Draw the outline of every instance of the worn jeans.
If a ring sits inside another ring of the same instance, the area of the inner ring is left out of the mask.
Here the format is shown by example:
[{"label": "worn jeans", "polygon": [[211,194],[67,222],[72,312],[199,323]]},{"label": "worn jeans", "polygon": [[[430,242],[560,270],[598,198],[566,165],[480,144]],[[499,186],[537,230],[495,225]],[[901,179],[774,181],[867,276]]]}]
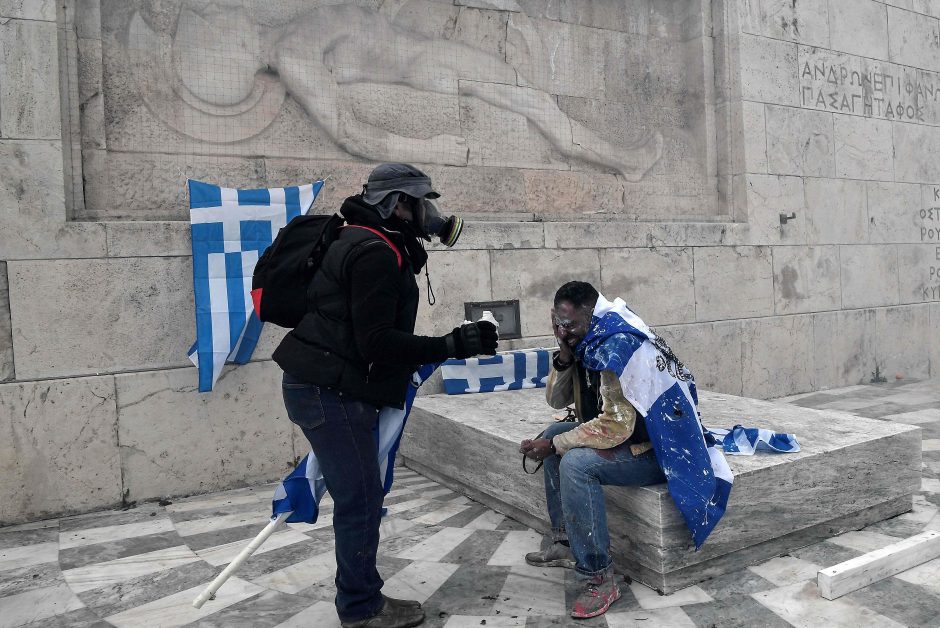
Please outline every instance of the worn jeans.
[{"label": "worn jeans", "polygon": [[[544,460],[544,479],[549,515],[552,527],[553,540],[563,540],[566,536],[576,562],[576,569],[579,579],[587,579],[604,573],[611,565],[608,530],[603,485],[640,486],[664,483],[666,479],[652,450],[634,457],[628,442],[614,448],[603,450],[583,447],[570,449],[563,456],[551,455]],[[552,424],[544,433],[545,439],[578,427],[575,422]]]},{"label": "worn jeans", "polygon": [[379,540],[380,514],[384,496],[377,459],[375,431],[379,412],[378,407],[326,388],[303,382],[285,373],[282,384],[283,396],[289,419],[301,428],[318,460],[328,490],[334,502],[333,523],[337,567],[335,604],[340,621],[356,621],[378,614],[384,603],[381,593],[383,582],[376,568],[376,556]]}]

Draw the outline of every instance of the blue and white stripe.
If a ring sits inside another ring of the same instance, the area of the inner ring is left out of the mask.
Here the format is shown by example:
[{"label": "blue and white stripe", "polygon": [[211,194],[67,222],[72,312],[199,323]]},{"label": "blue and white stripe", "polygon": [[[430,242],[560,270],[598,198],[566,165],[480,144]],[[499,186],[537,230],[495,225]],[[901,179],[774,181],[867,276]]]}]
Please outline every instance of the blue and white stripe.
[{"label": "blue and white stripe", "polygon": [[197,339],[189,353],[190,360],[199,368],[199,391],[210,391],[228,360],[241,365],[249,360],[260,336],[262,323],[254,313],[250,292],[253,270],[261,254],[271,243],[279,230],[295,217],[308,212],[323,184],[321,180],[311,184],[282,188],[239,190],[189,180],[190,205]]},{"label": "blue and white stripe", "polygon": [[[326,485],[315,454],[311,451],[283,481],[276,489],[272,504],[272,520],[282,513],[292,513],[287,519],[287,523],[316,523],[319,512],[319,503],[326,490]],[[433,373],[440,365],[435,363],[421,366],[414,374],[406,392],[404,408],[400,409],[388,406],[382,408],[379,414],[376,432],[376,444],[380,475],[385,495],[390,491],[394,477],[394,463],[407,419],[410,413],[417,390]]]},{"label": "blue and white stripe", "polygon": [[518,351],[504,352],[491,357],[446,360],[441,368],[445,391],[449,394],[457,394],[513,390],[544,387],[549,373],[552,353],[546,349],[531,349]]},{"label": "blue and white stripe", "polygon": [[706,428],[722,446],[725,453],[733,455],[752,455],[758,450],[776,453],[794,453],[800,451],[800,446],[795,435],[788,433],[780,433],[760,428],[746,428],[740,425],[736,425],[731,429]]},{"label": "blue and white stripe", "polygon": [[624,395],[644,418],[657,459],[667,479],[671,496],[690,529],[696,548],[700,547],[724,514],[733,481],[733,475],[717,443],[700,425],[697,409],[697,395],[691,373],[670,360],[655,343],[657,336],[620,298],[612,302],[600,295],[595,307],[589,332],[576,349],[584,368],[596,371],[611,370],[618,375]]}]

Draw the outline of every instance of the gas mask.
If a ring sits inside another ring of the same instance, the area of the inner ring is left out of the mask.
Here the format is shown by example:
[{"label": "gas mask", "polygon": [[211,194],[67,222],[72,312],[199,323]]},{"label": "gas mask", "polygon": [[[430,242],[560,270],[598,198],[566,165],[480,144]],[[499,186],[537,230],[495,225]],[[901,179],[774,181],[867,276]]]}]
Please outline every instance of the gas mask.
[{"label": "gas mask", "polygon": [[393,214],[398,202],[405,201],[413,212],[414,225],[421,237],[430,242],[433,236],[437,236],[443,245],[453,247],[462,232],[463,221],[454,215],[444,218],[434,200],[440,196],[431,186],[431,179],[423,172],[408,164],[393,163],[380,165],[373,170],[363,188],[362,196],[364,201],[374,207],[382,219],[387,219]]},{"label": "gas mask", "polygon": [[429,198],[416,199],[414,213],[416,226],[426,240],[431,241],[432,236],[437,236],[442,244],[448,247],[453,247],[462,232],[463,220],[457,216],[443,217],[436,202]]}]

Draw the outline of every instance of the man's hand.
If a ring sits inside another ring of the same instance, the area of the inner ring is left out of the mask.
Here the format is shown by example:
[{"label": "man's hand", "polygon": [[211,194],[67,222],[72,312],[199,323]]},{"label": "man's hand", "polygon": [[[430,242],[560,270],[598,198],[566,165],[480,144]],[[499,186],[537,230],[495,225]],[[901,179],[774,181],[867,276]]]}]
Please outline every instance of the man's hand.
[{"label": "man's hand", "polygon": [[560,330],[559,326],[555,324],[555,311],[553,307],[550,312],[551,317],[553,334],[556,338],[556,342],[559,348],[559,353],[558,360],[564,364],[569,364],[573,362],[575,358],[574,354],[571,348],[560,335]]},{"label": "man's hand", "polygon": [[568,344],[564,342],[559,340],[558,344],[559,348],[559,352],[558,359],[560,363],[565,364],[571,364],[575,359],[573,352]]},{"label": "man's hand", "polygon": [[519,451],[527,457],[537,461],[542,460],[554,452],[550,439],[540,438],[532,440],[528,439],[522,441]]},{"label": "man's hand", "polygon": [[455,329],[445,337],[447,344],[448,355],[460,359],[464,359],[478,355],[495,355],[498,345],[498,334],[496,326],[491,322],[483,320],[475,323],[467,323]]}]

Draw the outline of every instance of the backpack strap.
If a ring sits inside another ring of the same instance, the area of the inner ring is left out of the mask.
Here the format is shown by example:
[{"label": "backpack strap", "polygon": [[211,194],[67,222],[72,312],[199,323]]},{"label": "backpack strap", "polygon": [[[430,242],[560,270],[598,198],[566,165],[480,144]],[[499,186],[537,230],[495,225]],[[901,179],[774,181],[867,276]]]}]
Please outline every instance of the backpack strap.
[{"label": "backpack strap", "polygon": [[399,269],[401,269],[403,264],[402,254],[389,238],[378,230],[373,228],[361,225],[351,225],[347,224],[342,228],[358,228],[368,230],[380,238],[392,249],[396,256]]}]

